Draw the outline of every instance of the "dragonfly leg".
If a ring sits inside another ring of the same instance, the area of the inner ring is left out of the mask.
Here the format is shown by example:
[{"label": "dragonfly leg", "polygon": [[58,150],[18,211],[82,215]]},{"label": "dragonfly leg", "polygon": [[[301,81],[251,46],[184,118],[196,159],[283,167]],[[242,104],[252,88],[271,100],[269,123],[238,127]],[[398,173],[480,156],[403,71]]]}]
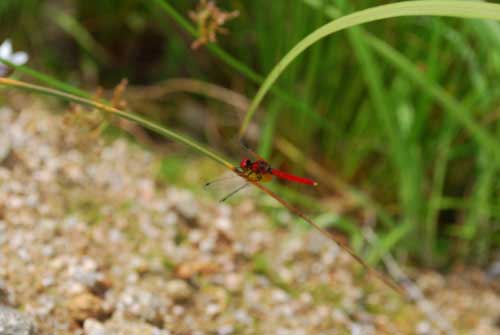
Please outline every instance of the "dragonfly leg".
[{"label": "dragonfly leg", "polygon": [[232,196],[249,185],[248,183],[244,183],[244,184],[240,186],[221,199],[219,202],[223,202],[225,201]]}]

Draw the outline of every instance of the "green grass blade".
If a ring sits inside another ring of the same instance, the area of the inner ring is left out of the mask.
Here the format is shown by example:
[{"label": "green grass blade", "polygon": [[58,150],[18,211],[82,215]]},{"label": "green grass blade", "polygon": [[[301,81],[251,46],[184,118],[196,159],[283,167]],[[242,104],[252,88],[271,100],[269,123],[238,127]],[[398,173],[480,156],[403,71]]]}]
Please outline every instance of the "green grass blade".
[{"label": "green grass blade", "polygon": [[26,66],[19,66],[14,64],[7,60],[0,58],[0,62],[18,71],[36,79],[43,83],[47,84],[59,90],[76,95],[82,97],[86,97],[90,99],[91,95],[84,91],[65,83],[45,74],[41,73]]},{"label": "green grass blade", "polygon": [[[226,64],[246,77],[255,83],[260,84],[264,81],[264,77],[243,63],[238,60],[218,46],[217,44],[209,43],[205,47],[222,61]],[[302,113],[312,115],[312,121],[316,125],[331,131],[333,126],[317,115],[313,108],[312,108],[303,101],[288,93],[279,87],[275,86],[271,90],[277,97],[281,99],[289,106]],[[198,33],[195,27],[179,13],[165,0],[153,0],[165,13],[171,17],[185,30],[194,37],[198,37]]]},{"label": "green grass blade", "polygon": [[[402,209],[405,215],[402,219],[402,225],[415,229],[418,224],[421,211],[421,191],[420,186],[421,174],[421,161],[419,158],[419,144],[412,140],[401,128],[396,121],[395,115],[389,107],[389,102],[388,89],[384,87],[384,80],[379,69],[380,67],[375,60],[370,49],[366,44],[365,37],[359,27],[355,27],[348,31],[349,38],[354,49],[356,57],[360,64],[361,71],[367,83],[371,99],[376,113],[384,131],[388,137],[392,161],[392,168],[398,176],[399,186],[398,192]],[[402,239],[406,235],[397,235]],[[409,233],[412,230],[404,230]],[[405,94],[399,94],[400,97]]]},{"label": "green grass blade", "polygon": [[165,0],[153,0],[157,5],[171,17],[184,29],[193,36],[198,37],[198,32],[196,28],[186,19],[179,13]]},{"label": "green grass blade", "polygon": [[178,142],[182,143],[232,170],[236,169],[232,164],[220,156],[214,153],[187,137],[164,127],[156,122],[149,120],[137,114],[117,109],[103,103],[84,98],[63,92],[50,88],[6,78],[0,78],[0,85],[17,88],[39,93],[46,95],[56,97],[68,101],[95,108],[116,115],[120,117],[134,122],[144,127]]},{"label": "green grass blade", "polygon": [[54,22],[64,31],[69,35],[87,52],[101,61],[108,64],[111,60],[109,55],[104,47],[100,45],[86,29],[80,23],[76,18],[54,8],[50,8]]},{"label": "green grass blade", "polygon": [[445,129],[441,135],[437,143],[438,150],[436,160],[433,167],[433,175],[430,194],[428,197],[427,211],[425,219],[423,223],[424,227],[423,246],[423,258],[428,265],[436,265],[434,254],[437,238],[437,229],[443,191],[444,191],[446,174],[448,169],[449,158],[452,142],[458,130],[456,123],[451,120],[446,121]]},{"label": "green grass blade", "polygon": [[[265,79],[260,75],[244,64],[239,61],[222,49],[217,45],[213,43],[209,43],[206,47],[214,54],[220,59],[228,65],[242,74],[254,82],[259,83]],[[179,13],[165,0],[153,0],[165,13],[171,17],[185,30],[194,37],[198,37],[199,34],[196,28],[186,19]]]},{"label": "green grass blade", "polygon": [[[310,34],[303,39],[285,55],[269,74],[257,93],[254,98],[240,129],[240,135],[244,134],[252,118],[267,92],[269,91],[275,82],[282,73],[303,51],[323,38],[344,29],[366,23],[389,18],[405,16],[443,16],[463,18],[491,19],[500,21],[500,5],[487,3],[459,1],[406,1],[403,2],[379,6],[360,11],[344,16],[329,23],[321,27]],[[478,139],[496,152],[496,156],[500,161],[500,150],[497,149],[496,142],[488,135],[467,116],[460,115],[459,118],[470,131],[474,133]],[[457,116],[461,112],[456,112]]]},{"label": "green grass blade", "polygon": [[407,75],[410,79],[427,93],[434,97],[444,109],[448,113],[465,127],[479,143],[490,149],[499,163],[500,161],[500,147],[498,141],[480,126],[470,115],[469,111],[437,85],[434,81],[430,80],[420,73],[407,59],[403,57],[396,51],[377,39],[367,36],[367,39],[373,48],[387,59],[400,70]]},{"label": "green grass blade", "polygon": [[[387,43],[364,31],[363,35],[367,37],[368,46],[376,52],[385,60],[399,70],[400,74],[408,76],[426,95],[421,96],[419,107],[415,116],[417,123],[412,135],[414,141],[420,136],[427,118],[426,116],[433,100],[437,101],[448,113],[447,122],[456,126],[446,126],[446,134],[440,142],[439,146],[438,159],[434,167],[435,175],[427,213],[422,221],[424,237],[423,259],[429,264],[433,263],[433,248],[435,248],[437,216],[441,208],[440,204],[449,155],[448,150],[454,134],[459,130],[453,116],[455,107],[462,105],[436,83],[439,75],[438,71],[439,67],[438,56],[441,52],[439,40],[445,30],[450,43],[453,47],[453,51],[460,55],[469,65],[471,76],[470,80],[474,82],[477,92],[484,92],[484,90],[477,90],[477,83],[482,88],[485,80],[477,69],[477,63],[474,54],[467,49],[466,43],[458,33],[437,19],[433,27],[433,37],[428,59],[428,71],[424,74],[410,61],[402,54],[391,48]],[[381,244],[385,250],[390,250],[404,234],[388,234]],[[341,12],[332,6],[327,6],[325,12],[330,18],[334,19],[340,16]],[[301,0],[317,10],[322,10],[321,0]],[[496,28],[498,23],[489,21],[475,23],[490,27]],[[383,250],[377,251],[375,247],[375,254],[371,261],[377,261],[383,254]],[[464,112],[469,111],[469,107],[461,107]],[[481,31],[482,36],[487,35],[488,31]],[[446,101],[454,101],[453,106]],[[466,106],[473,106],[470,102]],[[353,31],[350,35],[352,40]],[[491,34],[492,38],[497,35]]]}]

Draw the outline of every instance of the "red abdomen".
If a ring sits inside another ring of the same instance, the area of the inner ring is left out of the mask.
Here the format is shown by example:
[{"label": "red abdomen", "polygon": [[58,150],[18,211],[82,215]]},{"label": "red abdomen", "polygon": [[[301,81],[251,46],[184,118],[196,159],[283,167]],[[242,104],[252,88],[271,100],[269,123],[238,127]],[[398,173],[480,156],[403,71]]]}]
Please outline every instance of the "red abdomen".
[{"label": "red abdomen", "polygon": [[298,183],[316,186],[318,185],[317,182],[313,181],[313,180],[289,174],[279,170],[273,169],[271,169],[271,173],[275,176],[281,179],[287,180]]}]

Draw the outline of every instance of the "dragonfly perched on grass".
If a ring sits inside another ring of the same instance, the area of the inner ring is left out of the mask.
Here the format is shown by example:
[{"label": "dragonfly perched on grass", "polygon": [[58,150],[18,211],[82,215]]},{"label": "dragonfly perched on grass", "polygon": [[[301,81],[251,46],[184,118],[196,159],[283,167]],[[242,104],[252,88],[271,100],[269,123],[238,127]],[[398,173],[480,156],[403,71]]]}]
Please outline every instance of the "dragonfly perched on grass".
[{"label": "dragonfly perched on grass", "polygon": [[[252,183],[261,182],[266,182],[270,181],[275,177],[280,179],[302,184],[317,186],[318,183],[310,179],[293,175],[271,167],[271,165],[262,157],[252,150],[244,146],[245,150],[255,159],[245,158],[242,159],[238,167],[233,169],[233,172],[237,174],[242,179],[240,185],[220,199],[222,203]],[[234,178],[238,179],[237,175],[230,177],[223,177],[206,183],[204,187],[207,188],[215,184],[229,180]]]},{"label": "dragonfly perched on grass", "polygon": [[337,244],[341,248],[348,253],[369,272],[390,287],[400,294],[405,297],[405,291],[400,286],[368,264],[359,256],[340,238],[332,234],[322,227],[317,224],[300,210],[293,206],[283,199],[277,194],[266,187],[261,183],[270,181],[275,177],[285,180],[306,185],[317,186],[318,183],[310,179],[293,175],[274,168],[262,157],[252,150],[242,144],[245,150],[255,159],[245,158],[240,161],[239,167],[231,167],[231,169],[237,176],[219,178],[206,183],[204,187],[207,188],[217,183],[231,179],[242,179],[239,186],[220,199],[220,202],[224,202],[231,197],[251,184],[257,187],[276,200],[290,211],[300,217],[326,237]]}]

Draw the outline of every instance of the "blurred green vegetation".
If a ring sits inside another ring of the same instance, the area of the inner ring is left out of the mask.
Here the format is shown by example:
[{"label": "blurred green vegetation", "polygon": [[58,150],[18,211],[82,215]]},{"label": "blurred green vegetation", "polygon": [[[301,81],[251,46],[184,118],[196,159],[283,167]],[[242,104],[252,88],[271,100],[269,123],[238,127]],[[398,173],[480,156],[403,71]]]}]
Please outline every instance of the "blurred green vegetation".
[{"label": "blurred green vegetation", "polygon": [[[444,266],[457,262],[487,263],[500,248],[500,192],[499,169],[489,151],[460,125],[454,113],[466,113],[500,143],[500,91],[497,84],[500,73],[500,25],[487,21],[418,17],[408,17],[376,22],[337,34],[316,44],[294,63],[279,80],[266,102],[265,111],[258,112],[256,124],[259,135],[252,137],[260,152],[288,170],[309,174],[308,161],[314,161],[326,172],[318,182],[328,185],[332,177],[350,187],[320,187],[317,196],[326,209],[336,200],[329,197],[333,189],[338,198],[352,196],[358,202],[342,212],[348,219],[331,218],[322,223],[346,232],[360,245],[361,216],[375,215],[380,243],[366,251],[366,257],[375,264],[387,250],[431,266]],[[248,96],[253,95],[262,79],[289,49],[314,29],[336,17],[382,3],[374,0],[218,1],[217,6],[228,11],[238,10],[240,15],[227,23],[228,35],[218,35],[218,42],[195,50],[190,47],[196,27],[187,14],[196,8],[197,1],[81,0],[69,1],[1,0],[0,5],[0,39],[13,38],[16,49],[28,50],[30,65],[67,83],[93,91],[98,85],[110,89],[127,77],[131,86],[151,87],[168,78],[194,78],[225,87]],[[174,127],[188,130],[199,138],[229,153],[226,135],[215,136],[212,127],[220,132],[224,125],[238,127],[238,113],[221,103],[190,95],[175,95],[141,103],[141,110]],[[174,165],[163,163],[159,172],[166,180],[176,180],[183,164],[176,157]],[[294,145],[305,159],[294,160],[275,144],[281,138]],[[287,190],[286,196],[309,208],[315,207]],[[195,105],[185,109],[186,99]]]}]

